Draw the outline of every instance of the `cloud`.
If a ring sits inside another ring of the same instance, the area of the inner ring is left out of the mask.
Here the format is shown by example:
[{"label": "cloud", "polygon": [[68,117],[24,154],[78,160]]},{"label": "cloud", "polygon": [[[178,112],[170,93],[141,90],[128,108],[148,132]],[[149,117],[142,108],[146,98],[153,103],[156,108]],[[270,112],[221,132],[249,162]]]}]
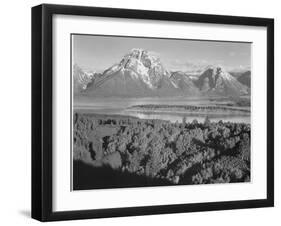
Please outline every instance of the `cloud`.
[{"label": "cloud", "polygon": [[223,60],[221,60],[209,61],[204,59],[196,60],[186,60],[174,59],[167,63],[167,66],[172,70],[190,71],[200,71],[204,70],[207,66],[212,65],[221,65],[223,64]]},{"label": "cloud", "polygon": [[242,72],[246,71],[251,70],[251,66],[249,65],[238,65],[236,66],[226,67],[226,71],[227,70],[231,72]]},{"label": "cloud", "polygon": [[160,54],[158,52],[149,50],[148,53],[154,56],[159,57],[160,57]]}]

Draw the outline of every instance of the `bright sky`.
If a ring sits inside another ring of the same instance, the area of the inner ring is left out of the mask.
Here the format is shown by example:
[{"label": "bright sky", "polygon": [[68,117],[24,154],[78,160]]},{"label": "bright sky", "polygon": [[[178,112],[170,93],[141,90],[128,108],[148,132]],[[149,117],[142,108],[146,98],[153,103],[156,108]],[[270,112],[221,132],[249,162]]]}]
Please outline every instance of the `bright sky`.
[{"label": "bright sky", "polygon": [[167,69],[174,70],[187,70],[192,65],[202,65],[219,64],[230,70],[242,68],[250,68],[251,62],[251,43],[245,43],[229,42],[207,41],[182,40],[168,39],[144,38],[108,36],[82,35],[72,35],[73,45],[73,63],[77,63],[81,67],[88,70],[103,71],[116,63],[119,63],[123,56],[129,52],[132,48],[141,48],[153,52],[159,56],[163,64]]}]

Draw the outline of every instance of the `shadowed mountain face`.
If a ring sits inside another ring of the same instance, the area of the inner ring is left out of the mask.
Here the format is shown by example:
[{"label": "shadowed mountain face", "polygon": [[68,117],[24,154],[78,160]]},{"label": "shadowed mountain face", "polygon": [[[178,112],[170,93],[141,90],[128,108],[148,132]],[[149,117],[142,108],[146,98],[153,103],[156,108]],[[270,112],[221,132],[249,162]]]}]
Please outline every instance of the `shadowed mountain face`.
[{"label": "shadowed mountain face", "polygon": [[190,96],[207,95],[211,94],[218,95],[228,95],[235,96],[248,94],[248,90],[246,86],[242,84],[233,77],[221,67],[207,67],[199,77],[198,80],[192,80],[189,75],[181,71],[171,72],[164,67],[159,57],[145,50],[139,49],[133,49],[128,54],[123,57],[119,63],[114,65],[106,70],[102,74],[92,73],[85,73],[75,64],[73,69],[74,85],[74,94],[81,94],[92,97],[147,97]]},{"label": "shadowed mountain face", "polygon": [[100,80],[95,83],[86,90],[85,93],[90,96],[109,97],[115,96],[124,97],[141,97],[164,96],[176,96],[180,95],[183,91],[181,89],[175,88],[171,82],[168,77],[162,77],[158,79],[156,85],[149,85],[140,78],[135,76],[134,72],[127,70],[121,70],[109,75],[105,77],[101,77]]},{"label": "shadowed mountain face", "polygon": [[170,80],[173,84],[176,87],[182,90],[183,92],[184,93],[193,95],[197,95],[199,94],[199,90],[198,89],[195,85],[193,81],[184,73],[179,71],[171,73]]},{"label": "shadowed mountain face", "polygon": [[237,80],[241,83],[245,85],[250,88],[251,84],[251,72],[249,71],[244,72],[240,77],[239,76]]},{"label": "shadowed mountain face", "polygon": [[220,95],[225,95],[236,96],[248,94],[248,92],[247,87],[242,84],[239,82],[237,80],[221,67],[210,66],[203,72],[196,83],[201,92],[209,94]]}]

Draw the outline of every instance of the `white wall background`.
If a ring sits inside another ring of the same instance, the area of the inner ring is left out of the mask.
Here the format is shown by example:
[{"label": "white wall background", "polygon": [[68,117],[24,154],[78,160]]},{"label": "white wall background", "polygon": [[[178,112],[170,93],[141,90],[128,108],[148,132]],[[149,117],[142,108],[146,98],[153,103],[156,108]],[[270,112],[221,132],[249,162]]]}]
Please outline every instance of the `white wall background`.
[{"label": "white wall background", "polygon": [[[40,224],[29,217],[30,213],[31,161],[31,99],[31,25],[31,7],[43,1],[29,0],[25,1],[15,0],[11,1],[1,1],[1,25],[0,46],[1,78],[0,98],[1,102],[0,141],[1,152],[0,167],[0,225],[35,225]],[[138,1],[128,0],[98,0],[94,1],[86,0],[62,0],[58,1],[46,1],[46,3],[79,5],[109,7],[130,8],[153,10],[176,11],[197,13],[224,14],[242,16],[267,17],[275,18],[275,116],[275,191],[275,208],[268,208],[241,210],[162,215],[105,219],[61,222],[52,223],[62,225],[136,225],[151,225],[155,224],[164,225],[180,224],[199,225],[243,225],[249,224],[254,225],[276,224],[280,221],[281,201],[280,193],[281,187],[281,181],[280,176],[281,168],[278,160],[281,156],[279,149],[281,149],[281,109],[280,105],[281,97],[281,89],[277,87],[281,82],[281,67],[278,63],[281,59],[281,18],[279,1],[275,0],[257,1],[233,0],[229,1],[221,0],[191,0],[174,0],[170,1],[152,0],[142,0]]]}]

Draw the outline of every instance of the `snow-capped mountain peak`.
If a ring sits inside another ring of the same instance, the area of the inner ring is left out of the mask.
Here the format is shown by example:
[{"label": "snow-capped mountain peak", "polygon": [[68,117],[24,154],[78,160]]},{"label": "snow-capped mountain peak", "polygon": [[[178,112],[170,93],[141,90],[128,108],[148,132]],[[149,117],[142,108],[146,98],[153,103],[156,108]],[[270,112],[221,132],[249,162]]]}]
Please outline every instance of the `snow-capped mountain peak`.
[{"label": "snow-capped mountain peak", "polygon": [[199,78],[197,82],[197,85],[201,91],[206,92],[213,92],[227,95],[231,94],[232,95],[243,95],[248,93],[247,87],[246,87],[239,82],[222,67],[223,66],[217,65],[211,65],[206,67],[204,71]]},{"label": "snow-capped mountain peak", "polygon": [[82,90],[86,90],[88,86],[88,84],[92,82],[94,80],[95,72],[91,71],[85,71],[80,68],[77,64],[74,64],[73,69],[73,77],[75,81],[75,85],[74,89],[77,91]]},{"label": "snow-capped mountain peak", "polygon": [[204,73],[212,74],[211,75],[215,81],[218,77],[223,77],[224,79],[231,80],[232,78],[232,76],[220,65],[209,65],[205,68]]},{"label": "snow-capped mountain peak", "polygon": [[170,75],[169,71],[165,69],[160,60],[160,58],[153,53],[146,50],[141,49],[137,48],[133,48],[129,53],[125,55],[119,63],[106,70],[105,73],[107,76],[114,73],[118,72],[125,73],[126,71],[126,76],[130,76],[136,80],[140,80],[148,86],[149,88],[154,89],[158,87],[161,79],[163,78],[163,76],[169,77]]},{"label": "snow-capped mountain peak", "polygon": [[143,49],[135,48],[130,51],[122,57],[120,61],[104,71],[100,74],[96,73],[92,74],[84,71],[74,64],[74,87],[78,87],[78,91],[83,92],[83,95],[88,95],[98,97],[151,97],[178,96],[201,95],[222,95],[235,96],[248,94],[249,88],[238,81],[220,65],[210,65],[204,68],[201,73],[198,69],[198,75],[194,80],[187,72],[177,71],[171,72],[166,69],[161,62],[160,57],[154,53]]}]

